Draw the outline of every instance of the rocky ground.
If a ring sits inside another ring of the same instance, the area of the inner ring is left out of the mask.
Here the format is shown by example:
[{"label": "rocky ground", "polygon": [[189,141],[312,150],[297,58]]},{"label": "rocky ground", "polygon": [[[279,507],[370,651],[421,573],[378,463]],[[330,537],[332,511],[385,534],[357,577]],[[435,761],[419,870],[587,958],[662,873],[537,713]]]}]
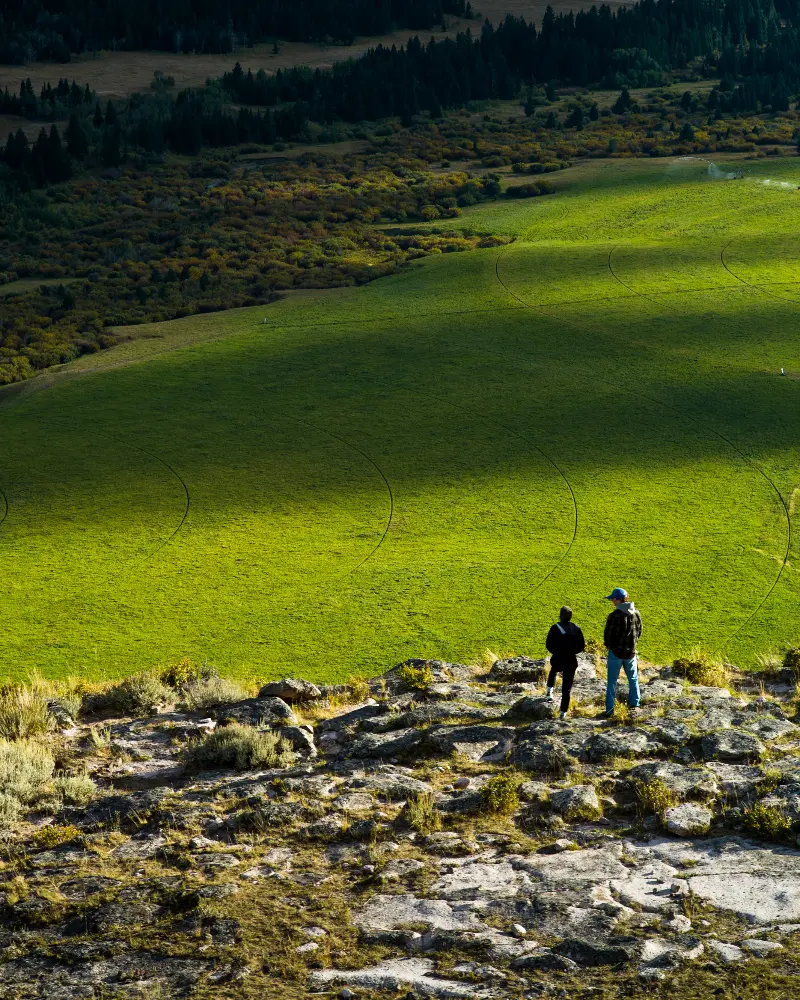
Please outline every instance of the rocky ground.
[{"label": "rocky ground", "polygon": [[[141,719],[60,718],[59,761],[86,768],[99,790],[88,806],[62,808],[58,815],[32,813],[6,833],[0,873],[4,917],[0,929],[0,998],[94,998],[380,996],[468,998],[660,996],[791,997],[800,994],[800,855],[794,839],[800,822],[800,729],[795,723],[794,685],[781,677],[736,676],[729,689],[688,686],[665,668],[645,671],[642,709],[600,720],[604,681],[588,656],[578,672],[575,715],[562,722],[543,695],[544,661],[500,660],[489,670],[431,661],[395,668],[360,691],[287,680],[266,686],[257,698],[195,714],[172,711]],[[199,770],[192,750],[232,723],[280,732],[292,747],[291,764],[266,770]]]}]

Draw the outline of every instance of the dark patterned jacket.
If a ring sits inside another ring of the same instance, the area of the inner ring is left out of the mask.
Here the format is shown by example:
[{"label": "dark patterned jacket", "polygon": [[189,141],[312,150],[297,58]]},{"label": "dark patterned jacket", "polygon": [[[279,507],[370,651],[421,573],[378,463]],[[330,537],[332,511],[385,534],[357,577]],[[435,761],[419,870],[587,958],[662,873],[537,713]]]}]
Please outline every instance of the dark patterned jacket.
[{"label": "dark patterned jacket", "polygon": [[642,622],[640,614],[631,601],[618,606],[615,610],[610,613],[607,619],[604,632],[604,645],[621,659],[630,659],[635,655],[637,642],[642,633]]}]

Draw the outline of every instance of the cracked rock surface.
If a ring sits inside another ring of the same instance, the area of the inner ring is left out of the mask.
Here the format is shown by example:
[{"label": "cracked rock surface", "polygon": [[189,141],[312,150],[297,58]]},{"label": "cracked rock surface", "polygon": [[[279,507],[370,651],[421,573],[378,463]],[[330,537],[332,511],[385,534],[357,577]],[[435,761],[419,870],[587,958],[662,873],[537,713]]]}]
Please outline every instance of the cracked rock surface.
[{"label": "cracked rock surface", "polygon": [[[653,984],[685,984],[727,974],[789,976],[800,967],[800,752],[791,693],[785,685],[754,690],[743,674],[731,690],[685,685],[666,668],[642,670],[643,707],[630,719],[600,719],[604,685],[594,660],[584,656],[573,689],[578,711],[561,721],[544,695],[545,661],[521,656],[497,662],[488,670],[440,661],[408,661],[417,674],[395,667],[357,692],[287,677],[264,685],[256,697],[195,713],[173,710],[147,718],[59,718],[58,758],[94,777],[96,792],[85,804],[29,809],[6,831],[0,867],[0,998],[19,1000],[135,1000],[140,997],[301,998],[318,994],[366,999],[389,995],[466,998],[589,997],[612,981],[634,996],[648,996]],[[231,733],[283,734],[282,757],[262,766],[192,765],[193,754],[231,726]],[[426,676],[422,687],[409,687],[404,677]]]}]

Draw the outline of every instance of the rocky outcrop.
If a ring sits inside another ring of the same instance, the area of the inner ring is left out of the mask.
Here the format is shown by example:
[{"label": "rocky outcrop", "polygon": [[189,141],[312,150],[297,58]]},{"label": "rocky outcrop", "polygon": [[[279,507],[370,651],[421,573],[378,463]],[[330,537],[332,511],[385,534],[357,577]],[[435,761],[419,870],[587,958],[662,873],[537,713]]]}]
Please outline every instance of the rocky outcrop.
[{"label": "rocky outcrop", "polygon": [[[502,998],[594,989],[611,970],[630,969],[642,982],[670,980],[685,964],[700,961],[718,968],[737,963],[782,961],[800,919],[800,748],[785,691],[745,698],[737,689],[686,689],[666,671],[643,671],[643,704],[630,725],[602,719],[602,682],[591,659],[582,657],[575,688],[581,715],[560,721],[543,693],[544,662],[521,657],[495,663],[488,675],[444,661],[411,661],[368,683],[371,696],[359,704],[344,704],[349,688],[325,689],[291,677],[263,686],[258,697],[215,709],[213,719],[178,711],[145,719],[79,720],[61,733],[60,759],[92,776],[96,790],[87,803],[32,804],[6,833],[0,881],[0,998],[82,1000],[104,995],[144,995],[240,997],[245,977],[252,993],[277,997],[290,976],[295,995],[371,996],[385,992],[416,996]],[[219,761],[194,750],[229,738],[242,746]],[[426,678],[422,689],[409,689],[408,676]]]}]

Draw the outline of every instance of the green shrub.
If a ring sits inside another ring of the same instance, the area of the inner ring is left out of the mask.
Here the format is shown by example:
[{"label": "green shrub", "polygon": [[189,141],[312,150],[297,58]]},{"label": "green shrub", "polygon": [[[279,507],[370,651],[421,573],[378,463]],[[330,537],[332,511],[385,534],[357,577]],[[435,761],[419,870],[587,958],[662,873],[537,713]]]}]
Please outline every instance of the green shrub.
[{"label": "green shrub", "polygon": [[48,700],[41,692],[31,687],[14,685],[6,688],[0,694],[0,737],[11,740],[19,740],[46,733],[54,728],[55,721],[48,708]]},{"label": "green shrub", "polygon": [[730,675],[722,660],[715,659],[702,652],[693,651],[686,657],[681,657],[674,660],[672,669],[675,675],[684,679],[693,685],[700,685],[722,687],[727,687],[730,682]]},{"label": "green shrub", "polygon": [[186,657],[177,663],[173,664],[162,670],[159,676],[160,681],[165,685],[176,690],[183,690],[192,683],[207,681],[218,676],[216,670],[207,664],[198,665],[193,663],[190,658]]},{"label": "green shrub", "polygon": [[287,766],[293,760],[294,756],[289,744],[275,732],[258,730],[238,723],[234,723],[217,729],[206,737],[189,748],[186,755],[186,765],[188,770],[206,770],[222,768],[234,768],[238,770],[256,769]]},{"label": "green shrub", "polygon": [[123,715],[138,716],[155,714],[158,710],[174,701],[174,692],[163,683],[157,675],[151,671],[146,671],[127,678],[110,689],[106,695],[108,708]]},{"label": "green shrub", "polygon": [[66,843],[70,842],[80,835],[80,830],[71,825],[63,825],[54,824],[40,828],[33,834],[32,841],[35,847],[42,849],[52,849]]},{"label": "green shrub", "polygon": [[507,815],[516,811],[520,803],[518,788],[519,783],[515,776],[507,773],[501,773],[490,778],[481,788],[480,794],[483,811],[490,814]]},{"label": "green shrub", "polygon": [[20,740],[14,741],[0,740],[0,790],[24,804],[35,802],[50,785],[55,766],[54,758],[42,745],[32,740]]},{"label": "green shrub", "polygon": [[19,817],[21,809],[21,805],[18,799],[13,796],[5,792],[0,792],[0,829],[7,829],[13,826]]},{"label": "green shrub", "polygon": [[742,817],[742,825],[747,832],[761,839],[772,841],[785,841],[790,839],[792,831],[792,822],[784,810],[777,806],[757,802],[753,807],[744,810]]},{"label": "green shrub", "polygon": [[403,813],[408,826],[419,833],[428,834],[441,829],[441,816],[436,806],[433,795],[427,792],[409,794]]},{"label": "green shrub", "polygon": [[204,679],[199,678],[188,681],[182,689],[182,699],[185,706],[189,711],[205,710],[214,706],[234,704],[247,698],[248,694],[242,687],[233,681],[216,676],[212,676]]},{"label": "green shrub", "polygon": [[93,780],[87,775],[79,775],[75,776],[63,776],[55,779],[55,789],[57,794],[66,805],[84,806],[96,795],[97,789]]},{"label": "green shrub", "polygon": [[800,647],[787,649],[783,662],[783,667],[791,672],[791,674],[796,684],[800,684]]},{"label": "green shrub", "polygon": [[678,796],[662,781],[658,779],[648,781],[636,780],[632,782],[634,791],[636,795],[638,811],[640,818],[653,815],[662,817],[666,810],[679,802]]},{"label": "green shrub", "polygon": [[407,664],[397,669],[397,676],[407,689],[425,691],[430,687],[433,682],[433,674],[429,665],[425,664],[418,666]]}]

